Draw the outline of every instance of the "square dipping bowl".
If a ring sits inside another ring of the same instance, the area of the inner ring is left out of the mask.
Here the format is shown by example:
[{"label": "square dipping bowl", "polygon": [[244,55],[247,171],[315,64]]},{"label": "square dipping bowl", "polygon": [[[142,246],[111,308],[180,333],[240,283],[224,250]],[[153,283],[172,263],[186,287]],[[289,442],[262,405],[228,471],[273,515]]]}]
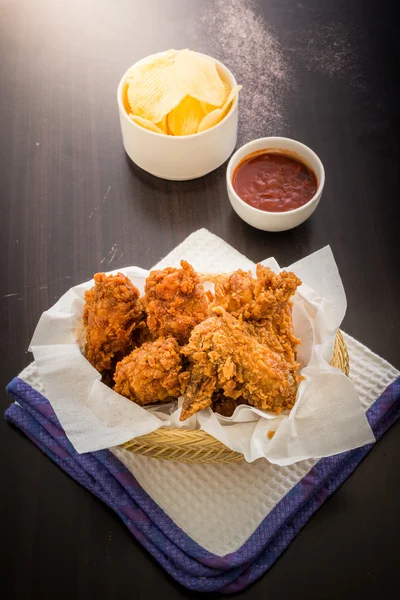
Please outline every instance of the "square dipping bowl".
[{"label": "square dipping bowl", "polygon": [[[145,129],[131,120],[128,115],[129,107],[126,96],[128,85],[127,79],[132,68],[138,66],[164,54],[163,52],[146,57],[129,68],[123,76],[118,87],[117,98],[124,149],[132,161],[141,168],[154,176],[169,180],[188,180],[201,177],[221,166],[231,155],[235,147],[237,139],[238,113],[238,97],[235,98],[227,115],[216,125],[202,132],[185,136],[164,135]],[[228,83],[231,88],[237,85],[235,78],[229,69],[216,59],[209,57],[214,61],[220,77]]]}]

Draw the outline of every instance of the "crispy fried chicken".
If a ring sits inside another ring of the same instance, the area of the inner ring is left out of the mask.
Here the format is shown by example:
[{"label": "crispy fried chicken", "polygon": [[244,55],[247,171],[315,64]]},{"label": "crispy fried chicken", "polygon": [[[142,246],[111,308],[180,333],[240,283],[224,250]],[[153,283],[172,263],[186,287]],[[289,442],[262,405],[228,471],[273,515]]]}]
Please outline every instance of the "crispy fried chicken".
[{"label": "crispy fried chicken", "polygon": [[121,274],[107,276],[103,273],[96,273],[94,277],[95,285],[89,290],[85,292],[85,303],[83,315],[83,321],[86,332],[86,344],[85,349],[86,357],[93,366],[100,372],[106,372],[113,369],[118,361],[131,351],[134,345],[132,335],[134,330],[143,317],[143,306],[139,301],[139,291],[125,275]]},{"label": "crispy fried chicken", "polygon": [[190,361],[190,378],[180,419],[185,420],[197,412],[211,405],[213,394],[219,391],[229,398],[236,399],[242,396],[250,405],[266,410],[272,410],[279,414],[284,409],[293,407],[295,400],[299,378],[296,372],[298,365],[292,361],[287,361],[282,353],[275,352],[259,341],[251,332],[247,323],[240,319],[237,319],[221,307],[215,307],[210,317],[195,327],[190,337],[189,343],[182,348],[182,352]]},{"label": "crispy fried chicken", "polygon": [[219,278],[215,286],[215,296],[212,306],[220,306],[235,317],[241,316],[246,320],[261,320],[272,317],[277,310],[287,303],[302,281],[293,273],[284,271],[276,275],[272,270],[258,263],[256,269],[257,279],[253,279],[251,273],[240,269],[228,276]]},{"label": "crispy fried chicken", "polygon": [[115,386],[115,391],[142,406],[159,402],[167,401],[172,398],[178,397],[184,392],[189,374],[182,371],[181,357],[177,341],[171,337],[167,338],[161,337],[153,342],[147,342],[138,348],[134,350],[117,365],[114,376]]},{"label": "crispy fried chicken", "polygon": [[302,282],[294,273],[283,271],[277,275],[270,269],[258,263],[256,269],[257,279],[253,279],[250,273],[239,270],[230,275],[219,279],[215,286],[215,296],[212,306],[221,306],[234,316],[248,321],[250,333],[255,336],[261,342],[276,352],[282,352],[288,361],[296,361],[296,348],[300,341],[294,334],[292,320],[292,304],[291,297]]},{"label": "crispy fried chicken", "polygon": [[209,313],[209,302],[198,276],[190,264],[182,259],[180,268],[168,268],[158,271],[152,271],[146,281],[145,292],[145,304],[148,315],[147,324],[150,331],[154,337],[165,336],[174,336],[180,345],[186,343],[193,328],[207,317]]}]

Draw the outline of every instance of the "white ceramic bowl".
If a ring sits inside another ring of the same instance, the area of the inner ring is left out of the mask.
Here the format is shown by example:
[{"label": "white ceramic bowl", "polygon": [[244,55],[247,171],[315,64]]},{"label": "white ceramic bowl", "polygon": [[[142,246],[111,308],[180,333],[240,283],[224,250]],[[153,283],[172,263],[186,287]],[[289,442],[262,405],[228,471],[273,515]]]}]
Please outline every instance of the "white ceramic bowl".
[{"label": "white ceramic bowl", "polygon": [[[233,152],[237,139],[238,109],[238,98],[235,99],[228,114],[220,123],[206,131],[186,136],[176,136],[162,135],[148,130],[138,125],[129,119],[124,103],[124,94],[127,86],[126,81],[131,66],[120,81],[117,96],[123,142],[126,152],[133,162],[143,169],[151,174],[164,179],[173,180],[188,180],[200,177],[214,170],[223,164]],[[230,71],[216,59],[213,59],[220,75],[231,87],[237,85],[234,77]],[[143,59],[132,66],[136,66],[163,54],[159,53]]]},{"label": "white ceramic bowl", "polygon": [[[236,213],[248,224],[260,230],[277,232],[287,230],[298,226],[311,216],[317,207],[321,197],[325,181],[325,173],[323,165],[318,156],[307,146],[295,140],[281,137],[267,137],[251,141],[238,149],[229,161],[226,174],[228,195],[232,206]],[[300,207],[286,212],[269,212],[255,208],[244,202],[234,190],[232,182],[235,169],[240,162],[247,156],[261,150],[283,150],[313,170],[317,178],[318,187],[316,193],[307,203]]]}]

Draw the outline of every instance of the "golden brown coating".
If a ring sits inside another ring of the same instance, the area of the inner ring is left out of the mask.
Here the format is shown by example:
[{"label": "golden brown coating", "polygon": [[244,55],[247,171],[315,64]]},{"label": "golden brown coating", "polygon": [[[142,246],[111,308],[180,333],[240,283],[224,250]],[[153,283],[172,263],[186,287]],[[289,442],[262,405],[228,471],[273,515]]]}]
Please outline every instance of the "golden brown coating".
[{"label": "golden brown coating", "polygon": [[276,310],[271,318],[258,321],[255,320],[247,322],[248,331],[257,338],[259,342],[266,345],[275,352],[282,352],[287,360],[294,362],[296,361],[296,352],[297,346],[301,343],[299,338],[294,335],[292,319],[292,303],[289,301]]},{"label": "golden brown coating", "polygon": [[268,268],[258,264],[256,268],[257,280],[253,279],[250,273],[239,270],[231,275],[219,280],[216,285],[215,298],[212,306],[221,306],[234,316],[242,318],[248,322],[249,332],[261,342],[276,352],[282,352],[287,360],[295,362],[296,358],[296,348],[300,341],[294,334],[292,319],[292,303],[291,298],[302,281],[293,273],[284,271],[278,274],[274,273]]},{"label": "golden brown coating", "polygon": [[175,339],[171,337],[167,338],[161,337],[155,341],[146,343],[134,350],[117,365],[114,376],[115,385],[114,390],[140,405],[146,405],[170,400],[178,397],[184,392],[189,374],[182,371],[180,349]]},{"label": "golden brown coating", "polygon": [[288,301],[302,281],[293,273],[284,271],[276,275],[272,270],[257,263],[256,271],[258,279],[253,279],[250,272],[245,272],[240,269],[228,276],[219,279],[215,286],[215,297],[212,306],[220,306],[236,317],[242,316],[246,320],[261,320],[272,317],[276,310]]},{"label": "golden brown coating", "polygon": [[152,271],[146,281],[145,292],[145,304],[148,315],[147,324],[150,331],[155,337],[164,336],[174,336],[180,345],[187,342],[193,328],[207,317],[209,313],[209,303],[203,287],[198,276],[190,264],[182,259],[180,268],[168,268],[158,271]]},{"label": "golden brown coating", "polygon": [[143,314],[143,306],[139,301],[139,291],[125,275],[121,274],[107,276],[103,273],[96,273],[94,277],[95,285],[89,290],[85,292],[85,305],[83,315],[83,321],[86,331],[86,344],[85,349],[86,357],[93,366],[100,372],[108,371],[114,367],[117,361],[131,351],[134,345],[132,338],[132,333],[142,318]]},{"label": "golden brown coating", "polygon": [[220,307],[215,307],[212,316],[195,327],[186,346],[181,351],[190,360],[190,379],[186,392],[186,396],[182,409],[181,420],[185,420],[197,412],[212,404],[212,397],[215,392],[221,392],[228,398],[238,399],[240,396],[251,405],[264,410],[273,410],[278,414],[284,409],[293,407],[296,396],[299,377],[297,373],[298,365],[291,361],[287,361],[283,353],[275,352],[260,342],[250,331],[247,323],[237,319]]}]

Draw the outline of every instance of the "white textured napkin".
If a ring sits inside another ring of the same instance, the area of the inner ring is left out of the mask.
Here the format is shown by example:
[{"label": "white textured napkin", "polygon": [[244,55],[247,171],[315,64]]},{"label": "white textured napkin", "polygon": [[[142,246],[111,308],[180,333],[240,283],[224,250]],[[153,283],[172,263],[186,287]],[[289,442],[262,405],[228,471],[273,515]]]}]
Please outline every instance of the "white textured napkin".
[{"label": "white textured napkin", "polygon": [[[238,407],[230,420],[220,416],[206,409],[182,425],[202,428],[234,450],[242,452],[249,462],[263,456],[275,464],[288,465],[305,459],[327,456],[369,443],[374,439],[353,383],[340,372],[329,365],[336,333],[345,313],[346,301],[342,284],[330,249],[326,248],[288,267],[299,275],[303,282],[295,297],[293,316],[295,332],[302,340],[298,356],[304,366],[302,373],[306,379],[300,383],[296,404],[290,413],[278,416],[247,407]],[[70,440],[80,453],[114,446],[163,426],[182,426],[176,406],[167,406],[144,409],[117,394],[102,383],[97,372],[81,354],[76,338],[76,330],[80,322],[84,301],[84,291],[94,285],[92,280],[69,290],[51,309],[42,314],[31,343],[31,347],[45,392]],[[253,269],[254,264],[207,230],[200,230],[189,237],[155,267],[178,266],[181,258],[188,260],[196,270],[204,272],[221,272],[232,271],[238,268]],[[142,292],[147,271],[134,267],[121,270]],[[269,259],[263,262],[275,270],[279,269],[275,260]],[[272,430],[276,433],[270,440],[267,433]]]},{"label": "white textured napkin", "polygon": [[[279,501],[307,474],[317,461],[312,459],[281,467],[262,459],[251,463],[207,464],[187,464],[149,458],[114,447],[113,452],[133,474],[143,488],[178,526],[204,548],[220,556],[236,551],[250,536]],[[393,382],[400,374],[395,368],[345,333],[344,337],[350,356],[350,377],[356,388],[365,411],[369,408],[389,384]],[[42,394],[46,394],[36,366],[33,362],[19,376]]]}]

